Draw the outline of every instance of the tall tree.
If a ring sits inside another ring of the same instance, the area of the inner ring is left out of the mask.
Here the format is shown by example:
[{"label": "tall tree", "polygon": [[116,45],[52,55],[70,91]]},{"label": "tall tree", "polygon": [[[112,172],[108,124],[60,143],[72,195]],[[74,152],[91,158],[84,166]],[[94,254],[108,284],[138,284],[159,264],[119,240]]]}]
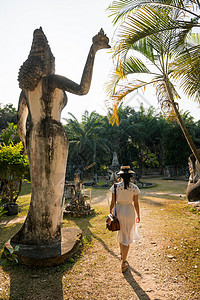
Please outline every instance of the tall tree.
[{"label": "tall tree", "polygon": [[17,124],[17,112],[15,108],[14,108],[12,104],[7,104],[4,106],[1,105],[1,102],[0,104],[0,131],[8,127],[8,123],[12,123]]},{"label": "tall tree", "polygon": [[[110,82],[108,84],[108,90],[110,91],[111,99],[114,100],[113,114],[114,116],[113,121],[117,120],[117,108],[119,103],[127,94],[151,84],[156,88],[158,101],[159,101],[163,109],[173,111],[189,145],[196,158],[200,162],[200,156],[194,143],[180,115],[178,105],[176,101],[179,97],[174,84],[174,79],[179,78],[181,75],[177,68],[185,56],[184,43],[194,24],[197,23],[198,16],[189,23],[182,18],[182,12],[184,9],[185,1],[176,1],[181,9],[175,9],[174,5],[175,1],[165,1],[164,6],[162,1],[158,1],[157,3],[144,1],[127,1],[118,0],[111,4],[110,9],[115,17],[114,22],[118,22],[121,19],[123,19],[116,32],[116,38],[113,50],[113,55],[116,60]],[[189,91],[187,95],[193,95],[198,96],[198,91],[184,88],[184,91]],[[184,81],[185,87],[190,85],[191,80],[186,79],[190,77],[185,76]],[[142,74],[142,79],[136,79],[129,76],[135,74]],[[145,81],[143,75],[147,75]],[[193,61],[197,63],[198,59]],[[188,64],[191,62],[187,59]],[[187,73],[187,68],[184,72]],[[118,90],[115,89],[120,86]]]}]

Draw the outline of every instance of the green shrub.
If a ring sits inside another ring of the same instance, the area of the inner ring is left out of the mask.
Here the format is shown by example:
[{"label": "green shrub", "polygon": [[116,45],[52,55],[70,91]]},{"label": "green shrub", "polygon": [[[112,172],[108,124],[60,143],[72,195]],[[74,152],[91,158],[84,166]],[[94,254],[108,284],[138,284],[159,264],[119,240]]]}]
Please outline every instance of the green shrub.
[{"label": "green shrub", "polygon": [[2,186],[1,193],[1,197],[4,202],[8,202],[15,203],[20,193],[23,179],[30,179],[29,170],[29,166],[28,157],[22,154],[23,148],[22,142],[15,144],[15,146],[12,142],[8,145],[0,146],[0,178]]}]

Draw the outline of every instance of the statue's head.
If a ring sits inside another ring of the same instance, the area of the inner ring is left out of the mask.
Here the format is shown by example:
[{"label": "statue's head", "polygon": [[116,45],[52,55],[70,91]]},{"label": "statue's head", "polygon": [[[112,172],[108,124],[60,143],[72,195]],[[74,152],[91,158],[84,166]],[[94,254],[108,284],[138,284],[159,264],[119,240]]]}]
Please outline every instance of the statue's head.
[{"label": "statue's head", "polygon": [[28,91],[34,90],[37,85],[42,77],[55,73],[55,59],[48,44],[47,39],[43,31],[41,27],[35,30],[33,34],[33,40],[31,49],[27,60],[23,64],[20,69],[18,79],[20,88],[24,90],[30,90]]}]

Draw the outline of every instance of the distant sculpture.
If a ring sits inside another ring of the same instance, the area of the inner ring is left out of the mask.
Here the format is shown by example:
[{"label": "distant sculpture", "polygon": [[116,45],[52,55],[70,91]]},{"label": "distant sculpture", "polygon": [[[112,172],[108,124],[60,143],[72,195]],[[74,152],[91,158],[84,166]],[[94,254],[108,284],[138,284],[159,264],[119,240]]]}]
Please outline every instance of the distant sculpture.
[{"label": "distant sculpture", "polygon": [[86,197],[82,191],[82,185],[86,178],[87,170],[94,166],[96,164],[95,162],[91,164],[84,168],[84,173],[82,179],[81,176],[81,170],[77,169],[74,176],[74,184],[66,184],[64,188],[64,195],[68,194],[67,193],[67,189],[73,187],[73,193],[71,193],[71,198],[66,199],[71,201],[67,204],[66,205],[64,209],[64,215],[71,216],[83,216],[88,215],[94,213],[94,208],[91,207],[86,201],[87,195]]},{"label": "distant sculpture", "polygon": [[111,167],[110,165],[107,171],[108,174],[107,179],[107,184],[111,182],[112,183],[113,183],[117,180],[119,176],[117,174],[119,171],[121,166],[120,165],[118,160],[117,153],[115,152],[113,152],[113,157]]},{"label": "distant sculpture", "polygon": [[73,198],[71,199],[70,203],[72,204],[77,203],[79,205],[84,205],[85,203],[85,198],[83,194],[82,193],[82,183],[84,182],[85,178],[84,176],[81,180],[80,175],[80,170],[76,170],[76,172],[74,178],[74,184],[75,182],[74,186],[75,194]]},{"label": "distant sculpture", "polygon": [[[191,202],[200,201],[200,166],[198,162],[195,158],[194,154],[191,154],[188,160],[190,175],[188,185],[186,192],[187,197],[189,202]],[[198,151],[200,154],[200,149]]]},{"label": "distant sculpture", "polygon": [[[11,242],[28,245],[39,245],[44,244],[49,245],[58,243],[61,239],[61,228],[63,203],[62,203],[66,166],[68,151],[68,140],[60,121],[61,112],[67,102],[67,97],[65,91],[78,95],[84,95],[88,93],[90,86],[95,55],[98,50],[111,47],[108,44],[109,40],[101,29],[99,33],[93,37],[93,42],[88,55],[80,84],[75,83],[67,78],[55,74],[55,59],[48,44],[48,42],[41,28],[34,30],[32,46],[28,58],[24,63],[20,69],[18,78],[20,87],[22,90],[19,101],[18,116],[18,131],[24,147],[27,151],[29,159],[32,189],[31,201],[27,217],[22,227],[11,240]],[[26,122],[29,114],[29,127],[26,132]]]},{"label": "distant sculpture", "polygon": [[121,167],[118,160],[117,153],[115,152],[113,152],[113,157],[112,162],[111,169],[114,170],[118,171],[120,168]]}]

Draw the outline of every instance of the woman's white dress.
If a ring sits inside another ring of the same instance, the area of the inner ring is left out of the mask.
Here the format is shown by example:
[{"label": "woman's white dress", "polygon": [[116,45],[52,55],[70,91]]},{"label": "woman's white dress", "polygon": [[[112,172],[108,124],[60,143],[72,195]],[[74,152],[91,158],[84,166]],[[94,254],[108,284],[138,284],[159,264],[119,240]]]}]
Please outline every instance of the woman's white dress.
[{"label": "woman's white dress", "polygon": [[[128,188],[124,189],[124,182],[120,182],[115,185],[117,185],[116,192],[116,204],[115,208],[120,224],[120,229],[117,233],[117,238],[121,244],[128,246],[128,245],[134,241],[139,240],[139,235],[137,230],[137,226],[135,222],[135,210],[134,206],[133,197],[134,195],[138,195],[140,192],[139,188],[134,184],[130,182]],[[114,192],[114,184],[110,189],[113,194]]]}]

